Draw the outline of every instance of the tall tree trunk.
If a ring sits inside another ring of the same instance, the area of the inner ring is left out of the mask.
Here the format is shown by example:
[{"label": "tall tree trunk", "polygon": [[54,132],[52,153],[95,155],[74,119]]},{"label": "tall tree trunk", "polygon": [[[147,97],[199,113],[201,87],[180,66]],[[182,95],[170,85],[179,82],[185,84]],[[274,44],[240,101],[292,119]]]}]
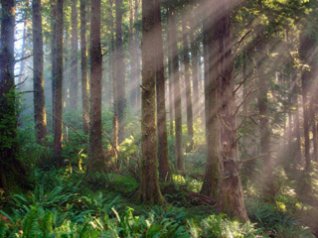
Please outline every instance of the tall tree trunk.
[{"label": "tall tree trunk", "polygon": [[142,202],[151,203],[163,203],[163,198],[159,188],[157,152],[156,120],[156,83],[157,65],[155,57],[158,52],[154,48],[153,42],[159,39],[155,39],[154,29],[160,24],[158,17],[158,11],[160,11],[160,4],[158,0],[143,0],[142,5],[142,42],[143,40],[142,48],[142,107],[141,130],[142,135],[141,144],[142,153],[141,170],[141,178],[140,193]]},{"label": "tall tree trunk", "polygon": [[33,35],[33,61],[34,79],[33,83],[34,91],[34,116],[35,122],[36,138],[38,143],[43,144],[45,137],[47,133],[47,126],[45,102],[44,83],[43,66],[44,68],[43,49],[43,40],[42,27],[41,4],[41,0],[32,0],[32,13]]},{"label": "tall tree trunk", "polygon": [[125,89],[125,70],[123,45],[122,32],[122,10],[123,4],[122,0],[116,0],[116,27],[115,50],[115,73],[113,81],[115,85],[114,98],[114,127],[117,123],[118,127],[118,140],[120,144],[125,136],[124,127],[125,129],[124,123],[125,125],[124,117],[126,101]]},{"label": "tall tree trunk", "polygon": [[183,56],[185,71],[184,79],[185,79],[186,101],[186,105],[187,127],[188,138],[187,147],[187,152],[190,152],[193,148],[194,144],[193,135],[194,137],[193,122],[193,115],[192,100],[191,79],[191,68],[190,64],[189,45],[189,32],[187,29],[187,19],[183,19],[182,21],[183,41]]},{"label": "tall tree trunk", "polygon": [[[247,214],[244,203],[243,192],[239,172],[236,132],[235,113],[234,115],[235,107],[234,82],[232,74],[233,68],[233,61],[231,35],[230,5],[228,0],[224,0],[220,6],[220,11],[223,15],[215,19],[214,24],[208,21],[214,17],[212,17],[205,22],[205,45],[209,46],[211,50],[205,59],[209,63],[206,68],[206,96],[206,100],[208,100],[206,111],[206,121],[208,137],[208,168],[210,164],[214,164],[216,171],[206,170],[206,178],[210,177],[209,181],[213,181],[215,187],[217,181],[219,184],[219,192],[215,192],[215,188],[209,188],[217,194],[217,203],[221,210],[229,215],[244,221],[248,220]],[[219,171],[221,166],[223,174],[217,173],[218,181],[211,179],[211,174]],[[218,114],[219,124],[212,120],[218,120],[215,115]],[[214,96],[213,98],[209,98],[209,92]],[[216,125],[220,126],[221,130],[219,132]],[[220,100],[211,101],[217,98]],[[215,127],[210,127],[210,123]],[[213,152],[210,147],[214,148]]]},{"label": "tall tree trunk", "polygon": [[201,193],[210,197],[216,201],[218,196],[221,173],[221,159],[220,152],[221,154],[220,141],[220,125],[218,119],[218,111],[220,107],[219,103],[217,90],[218,84],[217,80],[218,74],[216,63],[216,58],[218,54],[217,49],[218,39],[214,35],[213,30],[216,27],[207,20],[203,24],[204,70],[204,74],[205,86],[204,90],[205,100],[206,134],[207,150],[207,160],[204,181],[201,189]]},{"label": "tall tree trunk", "polygon": [[102,129],[101,106],[102,76],[102,64],[101,41],[101,33],[100,29],[101,23],[101,0],[91,0],[91,13],[90,48],[90,62],[91,66],[90,71],[91,76],[90,85],[90,118],[89,141],[89,170],[94,171],[103,170],[105,167],[104,162],[104,158],[102,144]]},{"label": "tall tree trunk", "polygon": [[269,84],[268,79],[265,74],[265,66],[263,62],[263,54],[267,54],[265,46],[262,43],[260,39],[262,45],[255,49],[256,53],[256,68],[258,79],[258,102],[259,118],[260,146],[260,152],[263,162],[264,169],[262,173],[262,177],[261,181],[263,195],[269,199],[272,199],[274,195],[273,178],[273,171],[274,167],[273,162],[271,150],[271,134],[269,118],[268,111],[268,98]]},{"label": "tall tree trunk", "polygon": [[168,66],[168,80],[169,96],[168,94],[169,102],[169,133],[172,138],[174,134],[174,103],[173,84],[173,79],[174,75],[173,71],[172,62],[171,60],[173,56],[171,46],[171,36],[170,36],[172,32],[171,33],[169,25],[170,23],[170,19],[168,19],[167,26],[168,27],[167,32],[167,39],[168,45],[166,48],[168,59],[167,58]]},{"label": "tall tree trunk", "polygon": [[[305,169],[308,173],[311,167],[310,148],[310,138],[309,134],[310,130],[309,116],[310,112],[309,105],[310,101],[308,92],[313,75],[313,70],[315,69],[307,70],[306,69],[302,72],[301,81],[302,94],[303,106],[303,117],[304,139],[304,155],[306,164],[305,165]],[[312,52],[314,52],[315,43],[314,39],[310,36],[304,33],[301,37],[300,42],[300,47],[299,51],[300,57],[302,61],[312,67],[312,63],[313,57]]]},{"label": "tall tree trunk", "polygon": [[230,215],[238,218],[243,221],[247,221],[248,219],[247,213],[244,202],[244,197],[240,177],[238,161],[236,126],[236,116],[234,113],[236,109],[235,100],[233,72],[234,62],[232,51],[231,22],[231,17],[230,0],[225,0],[221,8],[221,10],[224,14],[217,23],[217,27],[215,30],[216,35],[215,36],[218,40],[217,52],[219,52],[217,59],[220,63],[218,68],[219,92],[221,100],[220,116],[221,124],[221,144],[222,148],[221,152],[223,173],[220,185],[220,191],[218,201],[221,210]]},{"label": "tall tree trunk", "polygon": [[81,26],[80,31],[81,53],[81,69],[82,91],[82,108],[83,128],[85,133],[87,134],[89,129],[89,83],[88,76],[87,55],[87,41],[86,37],[87,25],[87,19],[86,12],[87,8],[86,1],[84,0],[80,0],[80,18]]},{"label": "tall tree trunk", "polygon": [[58,166],[61,166],[63,161],[62,160],[62,116],[63,102],[62,98],[63,88],[63,24],[64,20],[63,11],[63,0],[56,0],[52,2],[52,17],[53,21],[52,42],[52,88],[53,92],[52,96],[53,110],[53,120],[54,152],[54,158]]},{"label": "tall tree trunk", "polygon": [[1,137],[0,144],[0,188],[2,188],[8,193],[17,191],[16,187],[19,186],[23,188],[27,188],[28,184],[26,180],[26,173],[24,168],[21,163],[17,158],[18,149],[17,138],[17,116],[14,77],[14,41],[15,19],[15,0],[1,0],[1,16],[0,20],[1,22],[0,55],[0,133]]},{"label": "tall tree trunk", "polygon": [[72,29],[71,38],[71,46],[72,50],[71,55],[71,70],[70,74],[71,78],[70,80],[71,84],[70,87],[70,107],[75,110],[77,109],[78,105],[78,94],[79,86],[78,88],[79,83],[78,78],[78,15],[77,4],[77,0],[72,0],[72,10],[71,15],[72,13],[71,22]]},{"label": "tall tree trunk", "polygon": [[153,46],[155,53],[154,59],[156,62],[156,78],[157,112],[157,127],[158,147],[159,171],[159,175],[160,179],[164,181],[169,179],[170,175],[169,167],[168,154],[167,130],[166,123],[165,85],[164,64],[163,44],[161,19],[160,2],[155,0],[155,22],[158,24],[153,30],[154,39]]},{"label": "tall tree trunk", "polygon": [[173,75],[172,80],[173,91],[174,97],[173,99],[174,103],[175,129],[175,148],[176,162],[176,166],[179,171],[184,172],[185,168],[183,155],[182,148],[182,110],[181,105],[182,107],[181,94],[181,88],[179,70],[178,48],[177,33],[177,12],[171,5],[168,10],[168,14],[169,22],[168,27],[170,54],[169,60],[171,64],[171,74]]},{"label": "tall tree trunk", "polygon": [[200,108],[200,99],[199,80],[199,58],[198,56],[199,52],[198,48],[198,43],[195,36],[194,30],[192,30],[191,37],[191,65],[192,73],[193,93],[193,100],[194,114],[197,115],[198,115]]}]

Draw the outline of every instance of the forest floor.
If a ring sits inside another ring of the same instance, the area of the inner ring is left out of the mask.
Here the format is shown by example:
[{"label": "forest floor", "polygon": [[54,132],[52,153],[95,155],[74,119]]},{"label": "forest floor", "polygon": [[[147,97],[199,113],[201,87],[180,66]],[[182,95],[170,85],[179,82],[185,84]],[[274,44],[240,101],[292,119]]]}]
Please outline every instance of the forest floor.
[{"label": "forest floor", "polygon": [[214,205],[207,199],[197,194],[201,185],[200,180],[189,176],[173,175],[173,185],[163,185],[163,191],[167,204],[163,206],[153,206],[137,203],[134,198],[138,188],[138,182],[134,177],[121,174],[110,173],[106,174],[100,173],[89,177],[82,171],[70,167],[60,170],[35,170],[32,175],[34,190],[24,193],[16,193],[7,197],[1,196],[0,219],[0,237],[110,237],[168,237],[223,237],[227,238],[236,237],[282,237],[286,238],[301,237],[307,238],[314,237],[313,230],[317,226],[316,222],[318,213],[317,204],[313,204],[313,200],[302,202],[291,192],[286,184],[272,203],[263,201],[250,191],[246,191],[246,204],[251,222],[244,224],[230,219],[225,215],[217,212]]},{"label": "forest floor", "polygon": [[[290,171],[286,168],[277,168],[275,180],[275,190],[271,198],[265,198],[260,195],[256,179],[259,171],[250,169],[255,161],[244,164],[241,171],[246,205],[250,221],[244,224],[221,213],[217,210],[215,204],[209,198],[199,195],[204,172],[205,159],[204,132],[195,132],[196,146],[192,152],[185,154],[186,174],[182,175],[173,172],[171,183],[162,183],[161,188],[167,204],[160,206],[141,204],[136,200],[139,184],[139,141],[137,136],[131,136],[120,145],[119,172],[87,174],[84,168],[88,158],[85,151],[87,138],[77,131],[71,131],[63,148],[63,154],[66,166],[62,169],[55,169],[51,160],[52,156],[49,148],[36,145],[35,140],[31,140],[33,133],[33,126],[28,127],[19,131],[19,140],[21,154],[20,159],[26,165],[32,189],[27,191],[13,190],[9,195],[0,190],[0,238],[12,237],[19,238],[71,238],[75,237],[86,238],[102,237],[111,238],[135,238],[139,237],[144,238],[241,238],[246,237],[311,238],[318,234],[318,167],[315,162],[310,177],[303,176],[301,168],[295,171]],[[169,136],[169,157],[171,168],[175,162],[173,152],[174,141]],[[104,131],[111,131],[111,118],[109,125]],[[130,128],[137,128],[132,122]],[[310,183],[310,189],[305,185]]]}]

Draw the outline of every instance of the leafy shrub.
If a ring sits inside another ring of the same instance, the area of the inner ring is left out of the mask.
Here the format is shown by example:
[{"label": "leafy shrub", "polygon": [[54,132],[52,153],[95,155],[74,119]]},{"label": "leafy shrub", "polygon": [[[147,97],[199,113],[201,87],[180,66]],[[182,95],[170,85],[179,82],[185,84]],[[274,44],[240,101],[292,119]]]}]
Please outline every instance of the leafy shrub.
[{"label": "leafy shrub", "polygon": [[[243,224],[237,221],[233,221],[228,219],[223,213],[219,215],[213,215],[209,216],[203,220],[200,224],[201,225],[202,233],[200,237],[207,238],[255,238],[262,234],[261,230],[256,229],[253,224],[249,223]],[[265,235],[261,237],[266,237]]]}]

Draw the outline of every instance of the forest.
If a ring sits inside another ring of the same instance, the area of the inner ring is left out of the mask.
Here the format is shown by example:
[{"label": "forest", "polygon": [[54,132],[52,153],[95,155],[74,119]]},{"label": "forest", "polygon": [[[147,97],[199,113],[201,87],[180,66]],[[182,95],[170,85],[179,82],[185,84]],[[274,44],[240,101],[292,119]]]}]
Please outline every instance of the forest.
[{"label": "forest", "polygon": [[0,238],[261,238],[318,238],[318,74],[318,0],[0,0]]}]

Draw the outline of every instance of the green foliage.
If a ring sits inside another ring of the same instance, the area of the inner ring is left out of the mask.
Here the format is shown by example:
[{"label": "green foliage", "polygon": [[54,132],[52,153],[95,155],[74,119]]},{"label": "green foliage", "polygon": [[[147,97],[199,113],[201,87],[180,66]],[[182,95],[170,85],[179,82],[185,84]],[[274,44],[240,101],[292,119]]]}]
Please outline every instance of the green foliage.
[{"label": "green foliage", "polygon": [[[263,235],[261,230],[255,228],[253,224],[249,223],[243,224],[239,223],[241,222],[229,220],[223,213],[219,215],[212,215],[206,218],[200,223],[202,231],[201,237],[206,238],[233,238],[231,237],[238,238],[255,238],[262,234]],[[266,237],[265,235],[261,237]]]},{"label": "green foliage", "polygon": [[252,221],[257,223],[259,227],[263,227],[266,230],[275,235],[275,237],[293,238],[296,237],[314,237],[309,229],[298,224],[296,220],[288,214],[279,210],[278,208],[271,204],[264,203],[259,201],[248,201],[247,205],[249,216]]}]

